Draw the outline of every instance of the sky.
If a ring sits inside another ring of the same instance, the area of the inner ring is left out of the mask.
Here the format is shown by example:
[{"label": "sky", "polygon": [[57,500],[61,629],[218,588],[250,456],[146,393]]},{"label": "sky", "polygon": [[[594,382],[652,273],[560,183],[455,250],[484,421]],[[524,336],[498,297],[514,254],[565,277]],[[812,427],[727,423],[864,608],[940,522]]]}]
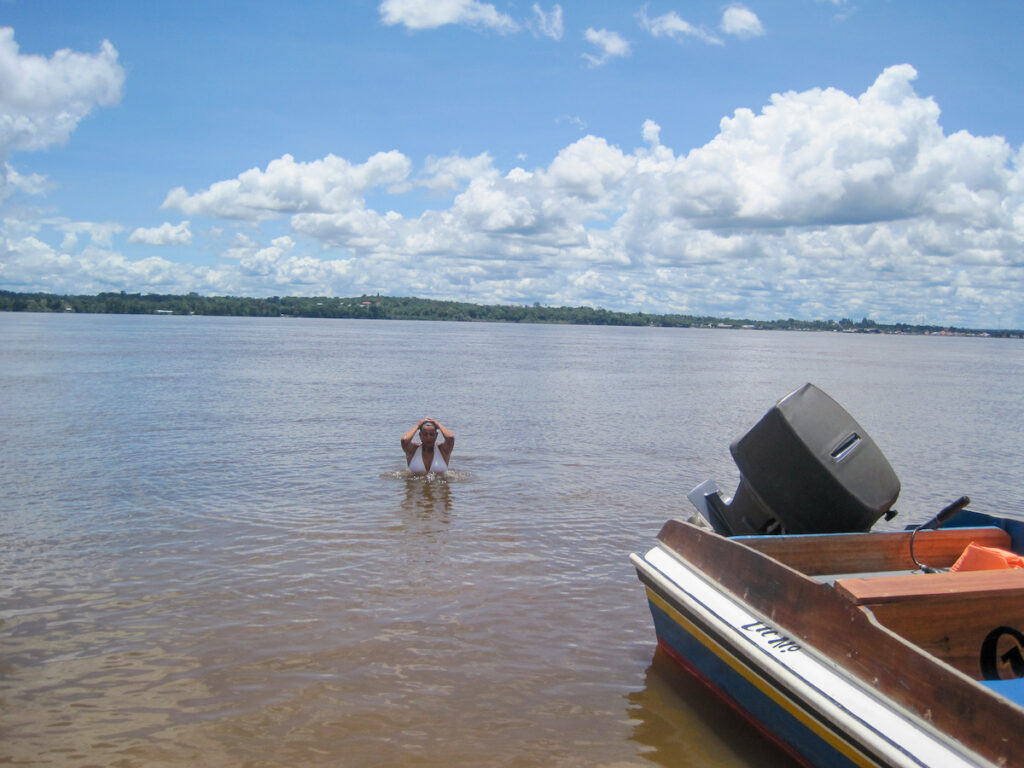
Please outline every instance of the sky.
[{"label": "sky", "polygon": [[599,2],[504,0],[198,1],[0,0],[0,290],[78,294],[112,291],[254,296],[383,294],[498,304],[534,304],[757,319],[862,319],[982,328],[1024,328],[1024,57],[1018,42],[1024,27],[1024,4],[1015,1],[803,0]]}]

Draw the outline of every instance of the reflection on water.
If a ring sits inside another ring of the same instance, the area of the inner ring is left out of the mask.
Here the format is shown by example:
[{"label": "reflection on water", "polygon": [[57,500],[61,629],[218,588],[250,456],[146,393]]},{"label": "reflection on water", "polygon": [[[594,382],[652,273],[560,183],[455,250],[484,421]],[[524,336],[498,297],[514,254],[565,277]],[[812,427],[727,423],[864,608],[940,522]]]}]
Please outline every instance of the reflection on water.
[{"label": "reflection on water", "polygon": [[689,766],[696,768],[755,765],[782,768],[799,765],[786,752],[765,738],[759,730],[696,678],[682,669],[658,646],[644,677],[644,688],[627,695],[629,716],[635,723],[631,738],[643,746],[641,753],[645,759],[666,768]]},{"label": "reflection on water", "polygon": [[452,510],[452,495],[451,484],[456,478],[438,474],[414,475],[410,473],[405,478],[405,498],[402,510],[421,518],[432,519],[447,523]]},{"label": "reflection on water", "polygon": [[400,512],[400,518],[408,531],[421,536],[432,537],[446,532],[452,521],[452,515],[455,496],[452,489],[451,478],[438,474],[416,475],[403,471],[401,479],[404,489]]}]

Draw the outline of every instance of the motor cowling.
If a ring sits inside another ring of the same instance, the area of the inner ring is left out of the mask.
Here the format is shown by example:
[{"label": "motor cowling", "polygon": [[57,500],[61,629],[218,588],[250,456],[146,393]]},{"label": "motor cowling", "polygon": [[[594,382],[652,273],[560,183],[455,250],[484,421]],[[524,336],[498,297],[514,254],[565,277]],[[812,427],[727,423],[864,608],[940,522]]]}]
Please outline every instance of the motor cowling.
[{"label": "motor cowling", "polygon": [[718,533],[731,536],[782,533],[805,534],[867,531],[883,515],[889,512],[900,492],[900,482],[886,457],[866,432],[841,405],[810,382],[780,399],[753,428],[729,446],[740,473],[740,483],[732,499],[725,499],[715,492],[706,496],[709,521]]}]

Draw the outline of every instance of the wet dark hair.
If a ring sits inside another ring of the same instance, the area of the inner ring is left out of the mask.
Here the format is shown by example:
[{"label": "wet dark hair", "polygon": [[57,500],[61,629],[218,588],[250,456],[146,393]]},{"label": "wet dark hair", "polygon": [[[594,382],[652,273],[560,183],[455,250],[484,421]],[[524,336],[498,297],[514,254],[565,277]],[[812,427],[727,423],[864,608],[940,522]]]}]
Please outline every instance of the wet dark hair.
[{"label": "wet dark hair", "polygon": [[423,427],[430,425],[434,428],[435,432],[439,433],[440,431],[437,424],[433,421],[428,420],[421,424],[419,428],[421,431]]}]

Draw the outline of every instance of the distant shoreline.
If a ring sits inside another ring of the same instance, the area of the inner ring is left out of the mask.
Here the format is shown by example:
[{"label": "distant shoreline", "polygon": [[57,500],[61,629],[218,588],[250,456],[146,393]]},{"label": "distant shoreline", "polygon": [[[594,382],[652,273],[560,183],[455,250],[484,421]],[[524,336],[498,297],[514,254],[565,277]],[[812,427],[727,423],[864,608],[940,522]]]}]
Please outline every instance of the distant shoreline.
[{"label": "distant shoreline", "polygon": [[0,291],[0,312],[63,312],[105,314],[151,314],[225,316],[420,320],[440,321],[713,328],[722,330],[741,329],[1016,338],[1024,338],[1024,331],[1015,329],[974,329],[946,326],[874,322],[865,317],[859,321],[844,318],[840,320],[803,320],[791,319],[766,321],[710,316],[618,312],[588,307],[549,307],[538,305],[485,305],[409,297],[368,296],[348,297],[282,297],[260,298],[221,296],[146,294],[120,292],[100,293],[93,296]]}]

